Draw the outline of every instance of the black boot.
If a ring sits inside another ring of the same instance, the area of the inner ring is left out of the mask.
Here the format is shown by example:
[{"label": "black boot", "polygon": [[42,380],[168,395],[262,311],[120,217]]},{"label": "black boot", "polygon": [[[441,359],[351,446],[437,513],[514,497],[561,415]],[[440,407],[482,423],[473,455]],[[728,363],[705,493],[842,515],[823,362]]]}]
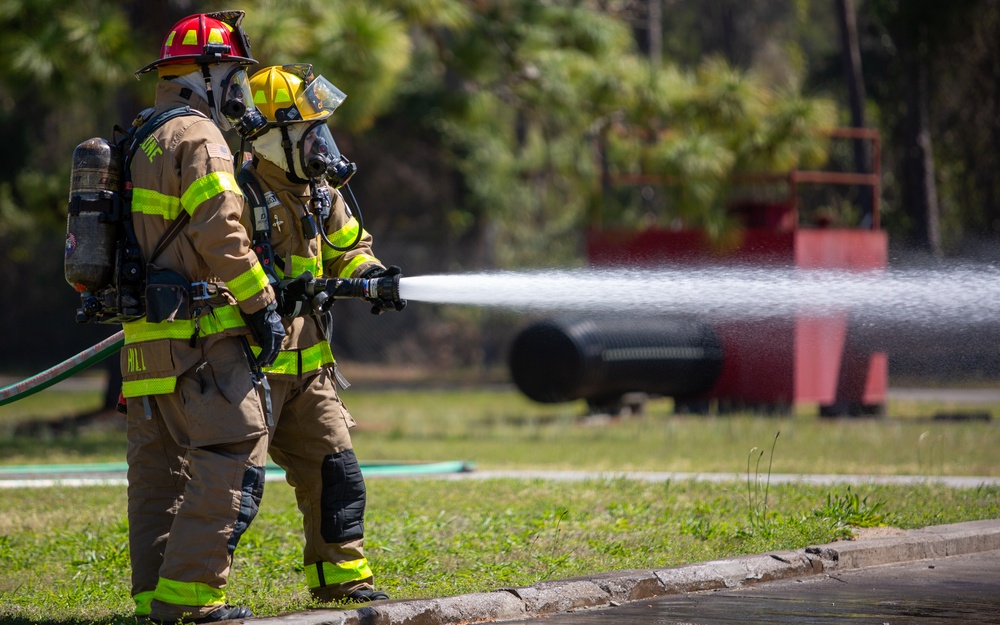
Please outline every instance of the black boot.
[{"label": "black boot", "polygon": [[359,589],[350,593],[345,599],[348,602],[362,603],[380,600],[388,600],[389,596],[384,592],[371,589]]},{"label": "black boot", "polygon": [[176,625],[177,623],[190,624],[212,623],[229,620],[238,619],[252,618],[253,614],[250,608],[230,606],[223,606],[205,616],[193,619],[187,618],[172,620],[162,620],[150,618],[149,620],[160,625]]},{"label": "black boot", "polygon": [[205,616],[188,622],[193,623],[210,623],[235,619],[253,618],[253,613],[248,607],[224,606]]}]

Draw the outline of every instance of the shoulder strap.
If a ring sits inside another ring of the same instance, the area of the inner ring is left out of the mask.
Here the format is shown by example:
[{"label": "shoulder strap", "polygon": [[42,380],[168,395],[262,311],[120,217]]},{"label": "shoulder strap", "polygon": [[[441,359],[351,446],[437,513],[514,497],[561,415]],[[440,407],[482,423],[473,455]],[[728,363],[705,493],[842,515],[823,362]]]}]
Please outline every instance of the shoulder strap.
[{"label": "shoulder strap", "polygon": [[[126,200],[126,210],[129,216],[126,222],[130,227],[132,187],[130,166],[134,155],[146,138],[158,128],[170,120],[182,116],[193,115],[205,117],[203,113],[188,106],[183,106],[165,110],[154,116],[153,109],[146,109],[140,113],[129,132],[122,138],[123,173],[124,189]],[[147,262],[152,263],[168,245],[180,232],[190,219],[190,215],[184,210],[164,233],[157,242]],[[133,238],[135,234],[129,233]]]},{"label": "shoulder strap", "polygon": [[251,238],[252,246],[271,283],[275,284],[280,281],[277,272],[278,262],[274,254],[273,247],[270,242],[271,229],[270,210],[266,196],[261,186],[260,182],[251,170],[251,163],[244,163],[237,175],[237,182],[246,198],[251,210]]},{"label": "shoulder strap", "polygon": [[190,221],[190,214],[186,211],[182,210],[181,214],[161,236],[151,254],[147,263],[151,264],[169,244],[181,231],[185,225]]},{"label": "shoulder strap", "polygon": [[244,163],[237,175],[237,182],[252,208],[252,217],[251,222],[253,243],[269,241],[271,231],[269,209],[265,195],[259,181],[250,168],[250,163]]}]

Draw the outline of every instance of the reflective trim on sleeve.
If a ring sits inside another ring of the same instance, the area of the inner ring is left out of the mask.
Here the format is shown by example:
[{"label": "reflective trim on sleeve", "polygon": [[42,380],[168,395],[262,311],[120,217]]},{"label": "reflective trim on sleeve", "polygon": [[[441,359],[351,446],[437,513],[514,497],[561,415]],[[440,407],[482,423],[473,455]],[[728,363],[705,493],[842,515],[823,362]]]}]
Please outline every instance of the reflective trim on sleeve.
[{"label": "reflective trim on sleeve", "polygon": [[174,605],[197,607],[204,607],[225,604],[225,592],[221,589],[214,588],[202,582],[182,582],[160,577],[154,595],[155,600]]},{"label": "reflective trim on sleeve", "polygon": [[229,305],[216,308],[195,320],[177,320],[170,322],[150,323],[144,319],[128,322],[122,324],[126,345],[153,340],[168,339],[190,339],[196,331],[196,323],[199,338],[219,333],[225,330],[245,326],[246,324],[237,305]]},{"label": "reflective trim on sleeve", "polygon": [[160,216],[167,220],[174,220],[180,215],[181,207],[181,202],[180,198],[162,194],[153,190],[142,188],[133,188],[131,208],[132,212],[148,215]]},{"label": "reflective trim on sleeve", "polygon": [[122,382],[122,395],[128,398],[149,395],[169,394],[175,390],[177,381],[176,377],[162,377]]},{"label": "reflective trim on sleeve", "polygon": [[241,192],[234,176],[232,173],[219,171],[210,173],[193,182],[183,194],[180,200],[181,204],[188,213],[193,215],[195,211],[203,202],[224,192],[230,191],[242,198]]},{"label": "reflective trim on sleeve", "polygon": [[148,616],[151,611],[151,605],[154,595],[154,591],[147,591],[138,594],[133,597],[136,606],[135,611],[135,615],[138,617]]},{"label": "reflective trim on sleeve", "polygon": [[324,264],[337,261],[344,255],[344,252],[332,249],[327,246],[324,246],[322,252],[322,259]]},{"label": "reflective trim on sleeve", "polygon": [[[272,366],[262,368],[265,373],[292,375],[306,374],[318,370],[324,366],[333,364],[335,360],[329,342],[323,341],[313,346],[300,350],[281,351]],[[252,344],[251,349],[256,357],[261,351],[261,347]],[[299,367],[299,358],[301,354],[301,371]]]},{"label": "reflective trim on sleeve", "polygon": [[310,589],[362,580],[373,577],[373,575],[366,558],[362,558],[357,560],[338,563],[319,562],[306,566],[306,580]]},{"label": "reflective trim on sleeve", "polygon": [[335,232],[328,235],[329,240],[335,245],[339,247],[345,247],[351,243],[357,238],[360,225],[356,218],[351,217],[345,225]]},{"label": "reflective trim on sleeve", "polygon": [[[335,232],[328,235],[328,239],[337,247],[346,247],[357,240],[359,224],[353,216],[342,228]],[[335,260],[344,254],[344,252],[333,249],[328,246],[323,248],[322,255],[325,263]],[[366,230],[362,230],[362,239],[368,234]]]},{"label": "reflective trim on sleeve", "polygon": [[309,271],[315,278],[322,277],[322,261],[320,257],[307,257],[292,255],[291,259],[292,263],[291,272],[285,275],[291,278],[299,276],[305,271]]},{"label": "reflective trim on sleeve", "polygon": [[368,262],[378,263],[379,261],[375,257],[365,254],[360,254],[351,259],[351,260],[341,272],[339,277],[344,278],[351,278],[358,266]]},{"label": "reflective trim on sleeve", "polygon": [[244,301],[249,299],[255,296],[265,289],[268,284],[268,279],[262,267],[259,263],[255,263],[251,268],[233,279],[225,281],[227,286],[237,300]]}]

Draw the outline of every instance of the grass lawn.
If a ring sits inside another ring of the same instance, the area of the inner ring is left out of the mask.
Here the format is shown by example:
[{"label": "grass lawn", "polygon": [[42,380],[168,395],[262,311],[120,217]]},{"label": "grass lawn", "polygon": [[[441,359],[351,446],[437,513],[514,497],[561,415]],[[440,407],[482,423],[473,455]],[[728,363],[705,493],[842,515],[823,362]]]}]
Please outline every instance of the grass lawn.
[{"label": "grass lawn", "polygon": [[[646,414],[614,420],[580,419],[583,404],[534,405],[512,390],[380,391],[351,388],[343,396],[360,424],[353,437],[361,462],[466,460],[483,469],[543,469],[726,472],[749,477],[726,483],[687,481],[652,483],[616,478],[567,483],[522,479],[450,481],[427,478],[369,478],[366,546],[379,586],[395,598],[433,597],[524,585],[599,571],[663,567],[778,549],[797,549],[850,536],[852,528],[882,525],[910,528],[999,516],[1000,488],[949,489],[930,481],[918,486],[826,486],[766,483],[767,473],[834,473],[998,476],[1000,427],[993,421],[935,421],[930,416],[956,407],[931,404],[891,405],[884,419],[826,420],[807,414],[779,418],[742,415],[719,417],[674,416],[668,401],[650,402]],[[57,488],[0,490],[0,623],[131,623],[124,491],[121,487]],[[302,584],[298,514],[291,489],[278,481],[267,485],[261,511],[237,552],[228,599],[263,616],[312,607]],[[124,434],[114,418],[85,429],[14,436],[15,425],[39,417],[54,419],[97,406],[97,393],[44,392],[0,409],[0,465],[123,460]]]}]

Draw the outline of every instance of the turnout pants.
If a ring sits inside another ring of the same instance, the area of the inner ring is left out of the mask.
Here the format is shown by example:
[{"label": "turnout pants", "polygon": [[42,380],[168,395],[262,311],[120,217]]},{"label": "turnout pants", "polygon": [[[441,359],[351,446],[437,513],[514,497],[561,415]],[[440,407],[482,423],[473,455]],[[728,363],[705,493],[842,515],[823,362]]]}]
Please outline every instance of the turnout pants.
[{"label": "turnout pants", "polygon": [[213,343],[200,364],[179,376],[174,393],[128,399],[128,516],[133,595],[137,614],[165,621],[205,616],[225,604],[225,587],[235,547],[257,512],[263,489],[267,426],[261,387],[253,378],[241,338],[226,338]]},{"label": "turnout pants", "polygon": [[339,600],[355,590],[373,588],[373,576],[363,550],[366,491],[361,471],[353,450],[349,430],[355,422],[337,394],[332,367],[300,380],[292,377],[268,376],[276,425],[272,433],[269,452],[273,460],[286,471],[288,482],[294,489],[303,520],[305,540],[303,559],[307,584],[313,596],[322,601]]}]

